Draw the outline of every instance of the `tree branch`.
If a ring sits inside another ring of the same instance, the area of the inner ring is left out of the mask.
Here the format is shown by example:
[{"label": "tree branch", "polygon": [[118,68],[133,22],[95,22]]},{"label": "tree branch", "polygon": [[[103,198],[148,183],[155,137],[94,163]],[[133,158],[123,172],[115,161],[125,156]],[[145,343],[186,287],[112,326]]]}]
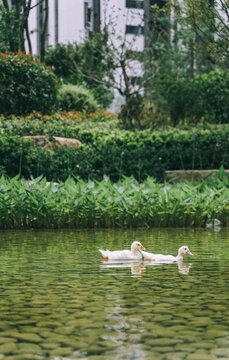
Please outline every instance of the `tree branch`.
[{"label": "tree branch", "polygon": [[45,1],[46,0],[40,0],[39,2],[32,6],[30,6],[29,10],[31,10],[36,7],[40,5],[41,3]]}]

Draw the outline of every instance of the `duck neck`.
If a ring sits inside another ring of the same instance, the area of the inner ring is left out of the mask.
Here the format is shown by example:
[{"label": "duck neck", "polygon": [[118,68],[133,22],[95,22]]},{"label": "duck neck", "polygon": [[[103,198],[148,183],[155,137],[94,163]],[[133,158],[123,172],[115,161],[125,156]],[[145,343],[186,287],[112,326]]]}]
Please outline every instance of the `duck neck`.
[{"label": "duck neck", "polygon": [[183,259],[182,253],[181,255],[179,251],[178,254],[176,258],[177,261],[182,261]]},{"label": "duck neck", "polygon": [[137,255],[138,253],[138,249],[132,248],[131,249],[132,254]]}]

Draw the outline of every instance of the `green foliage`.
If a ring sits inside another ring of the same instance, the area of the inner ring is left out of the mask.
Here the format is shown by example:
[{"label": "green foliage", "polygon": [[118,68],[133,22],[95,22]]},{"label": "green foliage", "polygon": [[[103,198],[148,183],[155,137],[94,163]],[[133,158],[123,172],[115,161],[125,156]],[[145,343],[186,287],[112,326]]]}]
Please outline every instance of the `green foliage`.
[{"label": "green foliage", "polygon": [[60,107],[62,111],[72,111],[70,110],[82,111],[84,110],[89,113],[98,110],[99,106],[92,94],[88,89],[82,86],[75,85],[69,84],[66,84],[62,85],[58,92],[58,102]]},{"label": "green foliage", "polygon": [[229,188],[221,183],[221,187],[207,184],[201,184],[181,183],[172,185],[167,183],[160,185],[154,179],[149,177],[142,183],[137,182],[134,178],[126,178],[114,184],[105,176],[100,182],[94,181],[86,182],[78,179],[77,182],[70,178],[62,183],[48,183],[46,179],[40,177],[28,182],[17,177],[10,179],[0,177],[0,229],[15,228],[21,229],[26,228],[52,228],[69,227],[79,228],[114,227],[191,226],[205,226],[207,220],[217,218],[224,224],[228,222],[229,212],[228,200]]},{"label": "green foliage", "polygon": [[160,103],[154,99],[154,100],[148,96],[143,96],[138,94],[134,94],[127,98],[126,103],[121,106],[121,110],[119,114],[119,118],[123,128],[128,130],[138,129],[140,130],[149,128],[153,129],[166,124],[167,120],[167,115],[165,110],[161,103]]},{"label": "green foliage", "polygon": [[15,9],[9,10],[7,10],[4,6],[0,4],[0,52],[10,51],[11,50],[12,51],[18,48],[18,44],[20,43],[20,35],[19,31],[15,31],[15,15],[16,11]]},{"label": "green foliage", "polygon": [[24,54],[20,52],[16,54],[12,53],[0,53],[0,113],[7,114],[26,114],[31,112],[34,110],[49,113],[55,107],[57,94],[57,79],[51,70],[40,63],[33,60],[32,56]]},{"label": "green foliage", "polygon": [[56,75],[65,83],[71,83],[75,85],[83,85],[92,91],[95,98],[98,102],[101,105],[105,108],[109,106],[113,99],[113,95],[110,90],[111,84],[110,80],[113,76],[114,65],[111,50],[107,44],[108,38],[106,28],[102,32],[94,34],[90,34],[90,37],[81,44],[59,44],[54,48],[47,48],[45,60],[46,64],[52,66]]},{"label": "green foliage", "polygon": [[[85,180],[92,179],[101,180],[105,174],[114,182],[125,176],[133,176],[139,181],[143,181],[148,176],[154,176],[158,181],[163,181],[165,170],[208,169],[218,169],[222,164],[225,168],[229,168],[228,148],[228,126],[224,125],[203,130],[196,128],[177,131],[176,129],[156,131],[147,130],[133,132],[115,129],[106,128],[102,122],[103,127],[90,129],[86,127],[77,126],[70,121],[65,123],[56,121],[53,127],[49,121],[47,127],[41,123],[40,127],[36,120],[32,127],[25,124],[24,128],[19,126],[10,127],[10,121],[7,121],[8,127],[3,128],[3,133],[0,139],[0,169],[10,176],[14,176],[19,173],[26,177],[44,175],[51,181],[64,181],[69,176],[80,178]],[[37,135],[39,130],[41,135],[74,137],[81,141],[82,145],[79,149],[67,148],[60,148],[54,151],[45,151],[38,147],[29,146],[24,140],[15,135],[17,131],[21,135]],[[22,149],[20,153],[17,152]]]},{"label": "green foliage", "polygon": [[56,75],[59,79],[63,79],[64,82],[67,83],[77,84],[83,82],[83,77],[78,66],[80,59],[80,45],[67,43],[69,44],[57,44],[54,48],[48,47],[46,51],[45,62],[47,66],[52,66]]},{"label": "green foliage", "polygon": [[0,128],[2,133],[10,135],[38,135],[36,134],[52,136],[76,137],[79,131],[90,128],[91,132],[97,132],[102,130],[111,132],[113,130],[118,128],[119,122],[114,114],[107,112],[102,109],[94,113],[78,112],[73,112],[53,113],[50,115],[44,115],[38,112],[34,112],[24,117],[18,117],[14,115],[6,117],[2,115],[0,117]]},{"label": "green foliage", "polygon": [[213,63],[222,68],[229,69],[228,53],[229,49],[228,28],[229,15],[228,10],[228,0],[222,0],[218,2],[212,1],[200,0],[184,0],[183,12],[182,15],[183,21],[191,27],[197,38],[199,43],[201,43],[205,50],[206,57],[208,57]]},{"label": "green foliage", "polygon": [[201,122],[216,123],[228,123],[229,121],[228,113],[229,107],[229,76],[227,72],[212,71],[206,74],[202,74],[197,76],[191,80],[170,79],[168,78],[161,80],[161,93],[163,93],[166,101],[165,105],[170,116],[173,126],[176,126],[180,122],[184,123],[185,122],[197,123]]},{"label": "green foliage", "polygon": [[[195,106],[196,96],[188,93],[188,87],[193,78],[203,73],[207,73],[215,67],[206,52],[202,42],[197,39],[194,30],[183,20],[183,7],[181,3],[176,1],[163,2],[162,11],[169,10],[161,16],[158,16],[159,9],[154,5],[152,9],[155,19],[154,21],[155,27],[162,31],[151,32],[146,40],[143,60],[144,62],[144,80],[146,83],[145,89],[151,89],[151,93],[148,96],[160,114],[157,120],[159,124],[171,122],[174,127],[181,122],[186,121],[186,113],[190,108],[190,112],[194,106],[196,112],[199,105]],[[187,114],[189,121],[193,117],[191,114]],[[171,18],[171,8],[174,14]]]},{"label": "green foliage", "polygon": [[186,117],[196,122],[202,119],[209,122],[214,123],[229,123],[229,76],[228,72],[223,72],[213,71],[207,74],[203,74],[196,77],[193,80],[190,84],[187,90],[187,97],[189,98],[188,107],[186,104]]},{"label": "green foliage", "polygon": [[141,128],[141,118],[143,117],[144,105],[143,98],[141,95],[137,94],[133,94],[133,95],[127,98],[125,102],[121,107],[121,112],[120,110],[119,117],[122,119],[124,127],[128,129],[129,127],[129,129],[133,128],[134,123],[136,122],[139,128]]}]

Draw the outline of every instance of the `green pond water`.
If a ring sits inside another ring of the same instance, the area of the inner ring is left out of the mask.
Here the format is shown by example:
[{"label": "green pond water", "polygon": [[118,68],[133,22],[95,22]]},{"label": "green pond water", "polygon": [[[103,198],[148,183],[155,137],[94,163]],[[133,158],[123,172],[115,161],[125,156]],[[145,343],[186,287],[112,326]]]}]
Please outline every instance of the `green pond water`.
[{"label": "green pond water", "polygon": [[[229,359],[229,230],[216,231],[203,229],[149,229],[151,230],[43,231],[30,231],[22,232],[0,231],[0,359],[23,360],[29,359],[72,360],[70,359],[109,360],[181,359],[194,360]],[[182,264],[168,264],[158,265],[146,263],[104,263],[98,251],[99,247],[114,250],[128,248],[134,239],[140,241],[148,251],[176,255],[180,245],[188,245],[194,256],[186,256]]]}]

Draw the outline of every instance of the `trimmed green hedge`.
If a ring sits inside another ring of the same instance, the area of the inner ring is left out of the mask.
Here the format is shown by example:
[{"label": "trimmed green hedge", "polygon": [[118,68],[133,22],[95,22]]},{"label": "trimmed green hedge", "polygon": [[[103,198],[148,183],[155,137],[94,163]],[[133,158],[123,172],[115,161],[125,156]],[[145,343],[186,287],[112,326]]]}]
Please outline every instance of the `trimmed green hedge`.
[{"label": "trimmed green hedge", "polygon": [[[44,151],[40,148],[33,147],[30,142],[22,139],[18,136],[11,136],[4,132],[0,138],[0,170],[9,176],[13,176],[19,173],[27,178],[43,175],[49,180],[56,181],[60,180],[64,181],[68,176],[79,177],[85,180],[89,178],[100,180],[107,174],[113,182],[125,176],[134,176],[138,181],[142,181],[148,176],[152,176],[160,181],[164,180],[164,170],[195,169],[218,169],[222,164],[225,169],[229,168],[229,133],[223,128],[215,128],[215,131],[209,130],[200,130],[197,134],[194,130],[184,131],[173,130],[166,132],[159,131],[153,132],[148,130],[135,132],[121,131],[116,130],[111,133],[107,130],[101,131],[80,130],[75,127],[73,135],[83,143],[80,149],[63,148],[52,151]],[[62,134],[55,133],[56,137]]]}]

